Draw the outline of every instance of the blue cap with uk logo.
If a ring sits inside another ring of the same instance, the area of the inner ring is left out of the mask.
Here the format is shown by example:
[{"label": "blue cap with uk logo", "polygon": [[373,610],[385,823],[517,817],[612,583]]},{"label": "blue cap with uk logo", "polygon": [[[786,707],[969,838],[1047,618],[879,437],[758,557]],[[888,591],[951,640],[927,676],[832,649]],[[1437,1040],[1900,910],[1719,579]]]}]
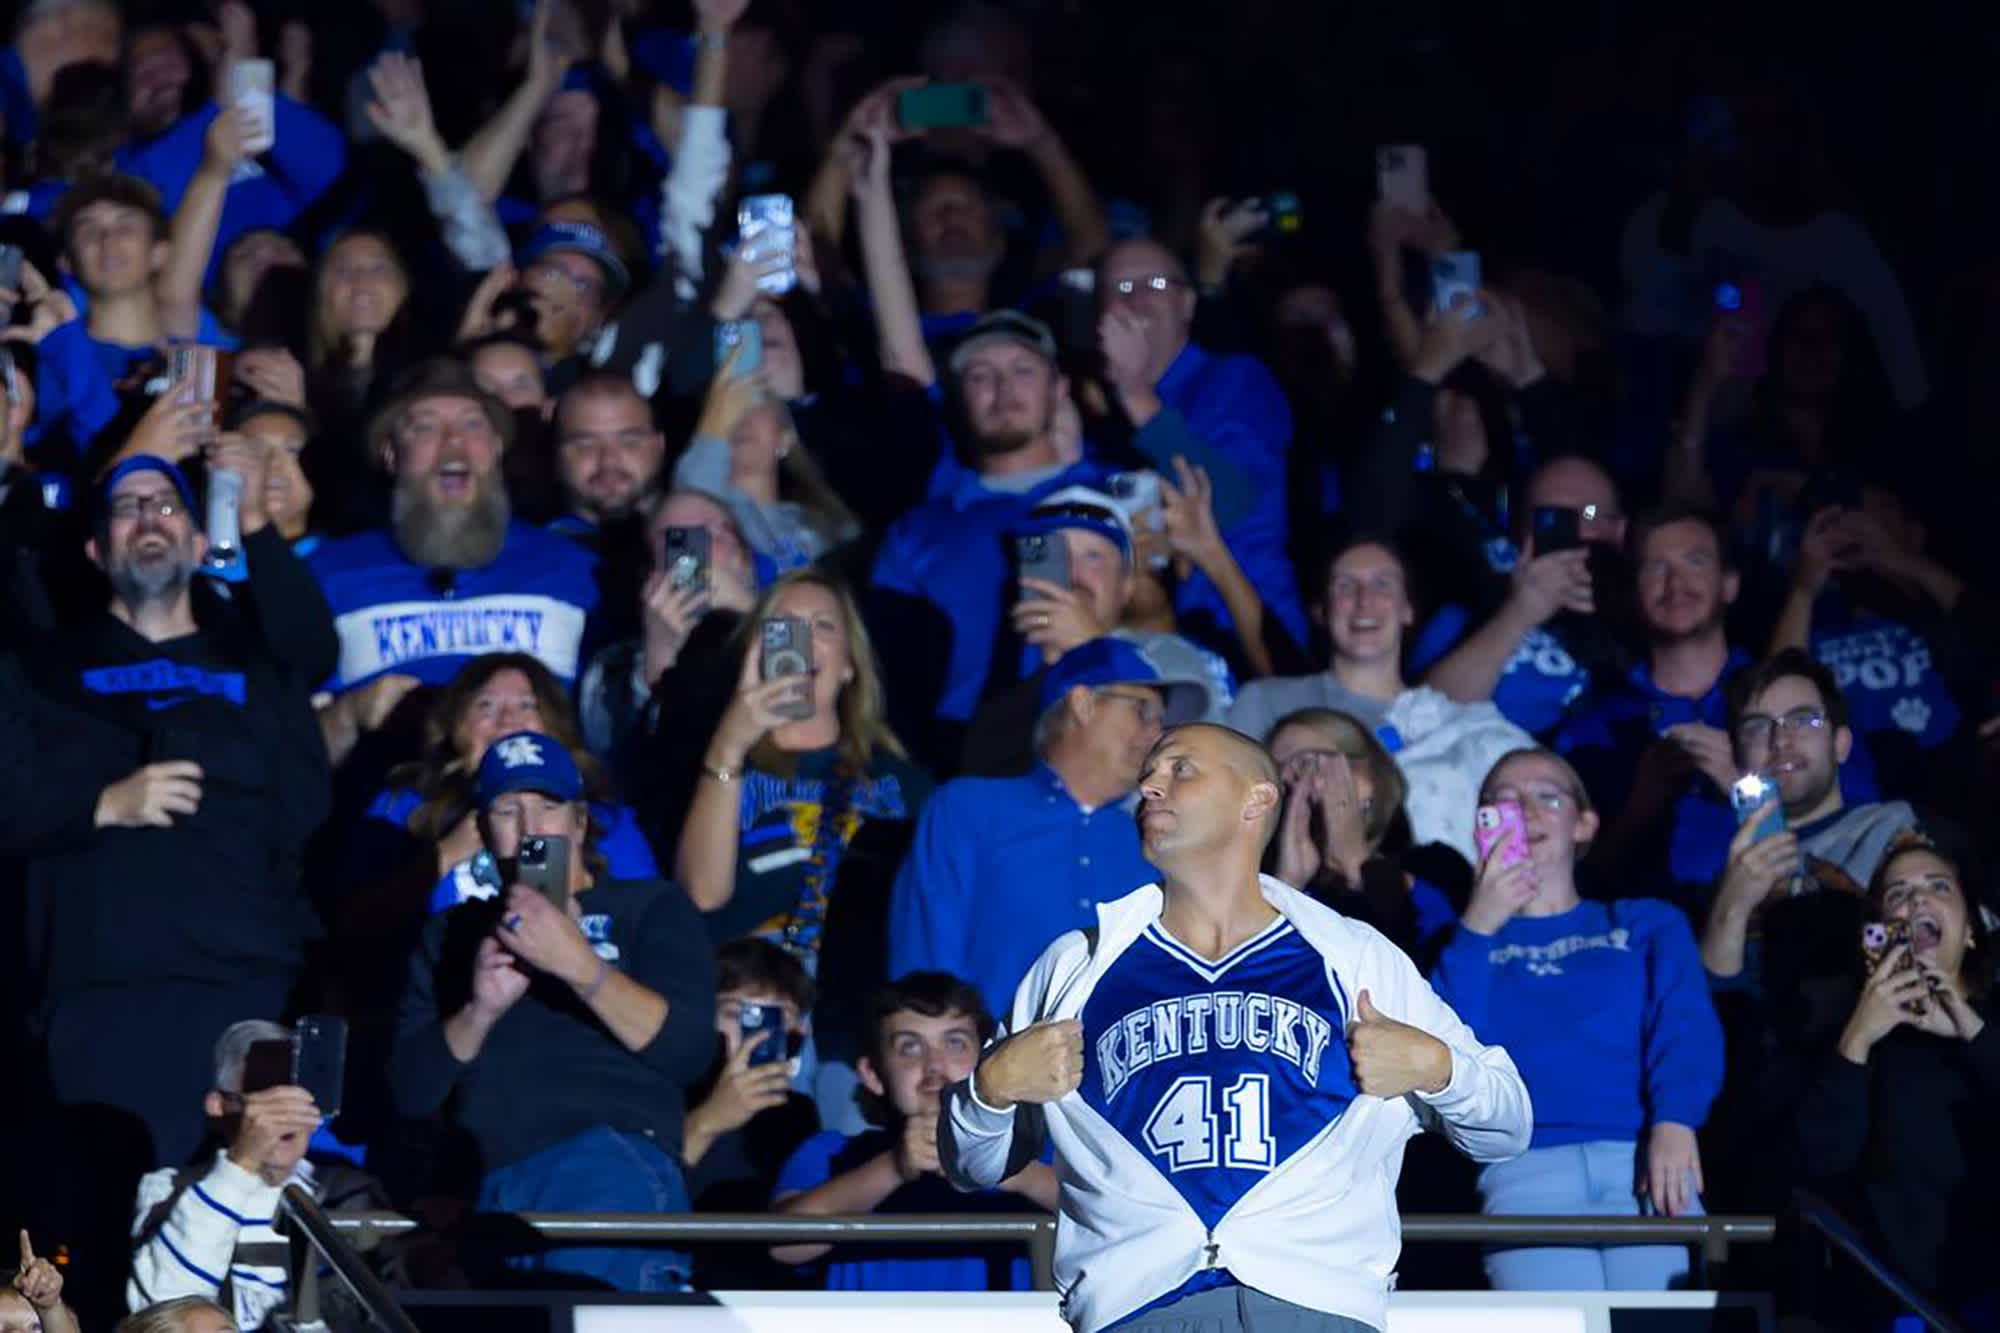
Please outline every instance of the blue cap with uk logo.
[{"label": "blue cap with uk logo", "polygon": [[567,803],[583,798],[583,782],[579,768],[566,746],[551,736],[533,731],[519,731],[500,737],[489,746],[477,771],[476,788],[479,807],[483,810],[502,795],[522,791],[533,791]]}]

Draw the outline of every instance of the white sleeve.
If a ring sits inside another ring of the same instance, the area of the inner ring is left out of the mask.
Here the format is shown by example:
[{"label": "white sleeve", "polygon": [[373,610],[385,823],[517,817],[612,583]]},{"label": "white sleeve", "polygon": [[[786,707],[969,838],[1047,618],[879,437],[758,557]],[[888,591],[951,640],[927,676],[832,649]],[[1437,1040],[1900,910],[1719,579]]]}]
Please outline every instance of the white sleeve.
[{"label": "white sleeve", "polygon": [[715,202],[727,178],[732,152],[725,133],[727,112],[718,107],[691,104],[683,109],[680,138],[675,146],[673,164],[662,186],[660,253],[671,263],[687,289],[680,294],[691,301],[703,271],[702,238],[714,221]]},{"label": "white sleeve", "polygon": [[[978,1098],[975,1073],[948,1090],[939,1140],[940,1163],[947,1178],[962,1191],[992,1188],[1021,1168],[1031,1136],[1038,1151],[1040,1134],[1039,1107],[996,1109]],[[986,1049],[1039,1022],[1058,978],[1073,972],[1089,954],[1085,934],[1072,931],[1053,942],[1018,985],[1009,1021],[1001,1025]],[[1024,1121],[1029,1114],[1037,1118],[1031,1126]]]},{"label": "white sleeve", "polygon": [[132,1268],[127,1285],[128,1306],[135,1311],[160,1301],[183,1296],[216,1298],[230,1269],[240,1231],[247,1226],[272,1225],[280,1191],[219,1155],[207,1175],[183,1189],[162,1217],[155,1215],[173,1194],[175,1172],[158,1170],[142,1178],[137,1197]]},{"label": "white sleeve", "polygon": [[512,259],[507,235],[492,204],[482,196],[454,156],[446,170],[438,173],[418,172],[426,200],[451,255],[470,273],[485,273]]},{"label": "white sleeve", "polygon": [[1533,1126],[1532,1100],[1518,1071],[1504,1048],[1483,1043],[1417,971],[1406,955],[1383,938],[1373,941],[1366,971],[1380,988],[1370,1000],[1382,1015],[1410,1024],[1441,1040],[1449,1049],[1453,1066],[1448,1084],[1440,1093],[1409,1093],[1411,1104],[1426,1127],[1438,1130],[1464,1155],[1478,1162],[1505,1161],[1527,1149]]}]

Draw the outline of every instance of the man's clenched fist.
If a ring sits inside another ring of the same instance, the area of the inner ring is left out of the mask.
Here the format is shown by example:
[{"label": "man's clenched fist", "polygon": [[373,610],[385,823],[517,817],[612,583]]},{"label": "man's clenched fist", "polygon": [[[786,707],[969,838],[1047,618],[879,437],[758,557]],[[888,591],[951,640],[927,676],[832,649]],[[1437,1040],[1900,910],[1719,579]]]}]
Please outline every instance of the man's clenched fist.
[{"label": "man's clenched fist", "polygon": [[1082,1024],[1076,1019],[1036,1024],[994,1046],[982,1059],[975,1073],[975,1085],[980,1101],[1003,1111],[1019,1102],[1040,1104],[1056,1101],[1079,1087],[1083,1068]]}]

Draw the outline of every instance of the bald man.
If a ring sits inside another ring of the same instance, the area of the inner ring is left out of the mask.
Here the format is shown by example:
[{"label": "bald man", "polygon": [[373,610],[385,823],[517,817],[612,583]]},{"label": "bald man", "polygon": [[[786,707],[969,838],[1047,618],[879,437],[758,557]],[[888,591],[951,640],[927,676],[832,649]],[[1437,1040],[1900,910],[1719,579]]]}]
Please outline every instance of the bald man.
[{"label": "bald man", "polygon": [[1141,844],[1161,879],[1097,908],[1097,926],[1056,939],[1019,986],[1005,1037],[988,1048],[970,1079],[950,1089],[938,1137],[943,1168],[962,1189],[990,1187],[1036,1157],[1045,1131],[1053,1140],[1066,1225],[1059,1230],[1055,1266],[1063,1316],[1078,1332],[1275,1328],[1291,1333],[1377,1333],[1385,1327],[1389,1282],[1401,1246],[1394,1191],[1407,1138],[1435,1127],[1475,1161],[1507,1160],[1527,1147],[1532,1122],[1528,1094],[1506,1051],[1482,1045],[1388,940],[1257,870],[1282,801],[1278,773],[1264,748],[1230,729],[1197,724],[1168,731],[1149,754],[1139,783]]},{"label": "bald man", "polygon": [[[1141,236],[1112,245],[1100,262],[1095,283],[1100,303],[1099,340],[1107,385],[1135,429],[1134,445],[1147,457],[1181,454],[1216,475],[1215,514],[1227,544],[1267,606],[1300,645],[1307,643],[1306,620],[1287,555],[1286,460],[1293,428],[1287,400],[1271,372],[1253,356],[1213,356],[1190,339],[1198,295],[1181,260],[1159,242]],[[1199,571],[1179,585],[1174,606],[1183,618],[1203,612],[1226,630],[1234,627],[1217,590]],[[1239,506],[1236,485],[1224,488],[1216,458],[1244,477],[1248,490]]]},{"label": "bald man", "polygon": [[[1620,676],[1627,665],[1604,601],[1623,586],[1621,549],[1627,524],[1614,481],[1601,467],[1586,458],[1566,457],[1546,462],[1529,477],[1514,512],[1514,559],[1507,593],[1497,610],[1424,674],[1425,682],[1460,702],[1492,701],[1509,720],[1534,735],[1546,736],[1562,723],[1587,690],[1594,674]],[[1561,549],[1544,549],[1549,535],[1572,525],[1577,544]],[[1446,607],[1425,631],[1426,639],[1448,618],[1467,619],[1467,608]],[[1553,516],[1556,527],[1540,526]]]}]

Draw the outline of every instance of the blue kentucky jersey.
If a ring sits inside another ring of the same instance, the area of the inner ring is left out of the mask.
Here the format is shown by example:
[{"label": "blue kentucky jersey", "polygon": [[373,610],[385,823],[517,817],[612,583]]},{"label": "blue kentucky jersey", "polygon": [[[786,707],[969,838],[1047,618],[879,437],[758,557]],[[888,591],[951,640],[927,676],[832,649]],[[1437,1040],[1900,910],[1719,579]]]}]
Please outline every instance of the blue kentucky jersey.
[{"label": "blue kentucky jersey", "polygon": [[1087,1103],[1161,1171],[1211,1230],[1247,1191],[1333,1124],[1356,1095],[1342,1033],[1349,1000],[1322,957],[1282,918],[1217,962],[1210,962],[1174,939],[1156,921],[1107,969],[1082,1011],[1086,1061],[1081,1092]]}]

